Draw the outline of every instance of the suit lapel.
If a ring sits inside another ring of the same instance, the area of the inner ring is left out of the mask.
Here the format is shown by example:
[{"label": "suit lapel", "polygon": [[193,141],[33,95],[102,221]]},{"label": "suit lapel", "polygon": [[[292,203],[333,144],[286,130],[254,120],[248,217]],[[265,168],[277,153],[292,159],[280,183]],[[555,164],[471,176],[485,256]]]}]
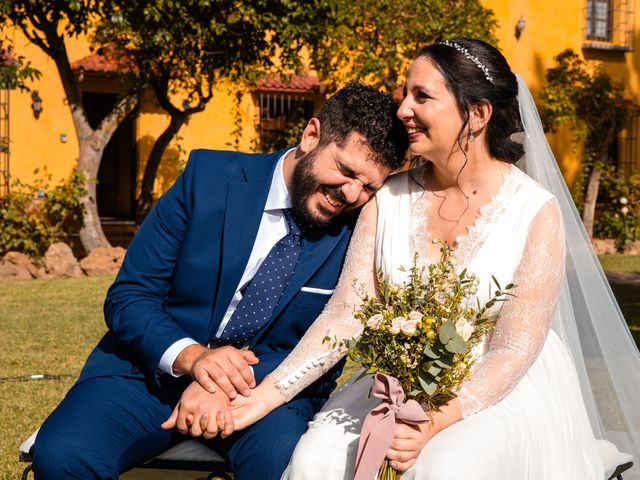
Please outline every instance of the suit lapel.
[{"label": "suit lapel", "polygon": [[242,180],[229,183],[227,195],[223,232],[221,258],[221,267],[219,272],[218,287],[211,318],[209,332],[210,339],[218,327],[241,279],[254,244],[271,183],[274,168],[282,152],[255,159],[253,164],[244,167]]}]

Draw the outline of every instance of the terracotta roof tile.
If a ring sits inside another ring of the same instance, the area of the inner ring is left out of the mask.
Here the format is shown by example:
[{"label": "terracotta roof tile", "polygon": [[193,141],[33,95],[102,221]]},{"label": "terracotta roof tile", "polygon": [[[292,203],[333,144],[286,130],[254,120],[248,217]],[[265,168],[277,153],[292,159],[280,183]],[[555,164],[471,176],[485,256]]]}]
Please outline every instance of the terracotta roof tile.
[{"label": "terracotta roof tile", "polygon": [[82,69],[88,72],[115,73],[119,71],[117,64],[112,60],[110,60],[97,53],[93,53],[72,63],[72,67],[74,70],[78,70]]},{"label": "terracotta roof tile", "polygon": [[262,92],[302,93],[314,93],[321,90],[322,84],[317,76],[311,75],[281,76],[280,73],[257,80],[255,91]]}]

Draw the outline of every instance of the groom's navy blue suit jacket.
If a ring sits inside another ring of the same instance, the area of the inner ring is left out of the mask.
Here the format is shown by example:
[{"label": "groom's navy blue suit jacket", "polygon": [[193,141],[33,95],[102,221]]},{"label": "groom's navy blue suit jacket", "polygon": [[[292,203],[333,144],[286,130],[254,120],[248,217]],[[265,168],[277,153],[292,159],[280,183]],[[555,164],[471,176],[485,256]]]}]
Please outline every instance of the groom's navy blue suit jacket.
[{"label": "groom's navy blue suit jacket", "polygon": [[[268,155],[202,150],[193,151],[184,171],[173,186],[162,196],[137,233],[127,252],[121,269],[107,295],[104,308],[108,331],[88,358],[79,380],[98,376],[115,375],[147,378],[162,384],[158,365],[163,353],[178,340],[189,336],[205,346],[213,338],[238,285],[253,247],[276,164],[283,151]],[[299,262],[270,321],[251,341],[250,347],[261,361],[254,368],[256,382],[260,381],[279,364],[294,347],[328,300],[329,295],[300,291],[303,286],[331,291],[337,282],[354,222],[354,217],[339,220],[324,232],[304,236]],[[306,395],[328,396],[340,369],[336,368],[307,389]]]}]

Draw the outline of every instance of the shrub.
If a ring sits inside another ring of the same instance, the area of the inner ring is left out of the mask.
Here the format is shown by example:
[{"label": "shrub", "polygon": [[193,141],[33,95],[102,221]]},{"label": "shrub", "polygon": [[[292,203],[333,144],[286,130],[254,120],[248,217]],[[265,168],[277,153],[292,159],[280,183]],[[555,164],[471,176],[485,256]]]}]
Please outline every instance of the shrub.
[{"label": "shrub", "polygon": [[594,232],[598,237],[615,238],[618,251],[622,252],[626,243],[640,239],[640,175],[633,175],[629,177],[619,176],[615,169],[608,169],[603,172],[600,199],[602,207],[601,213],[596,219],[594,226]]},{"label": "shrub", "polygon": [[36,179],[32,185],[15,180],[12,184],[10,193],[0,197],[0,223],[3,227],[0,231],[0,256],[11,250],[37,257],[42,256],[48,247],[53,243],[67,239],[69,225],[73,222],[81,221],[83,214],[83,208],[80,202],[81,197],[87,193],[84,187],[84,174],[74,170],[68,180],[51,188],[52,176],[45,167],[41,173],[39,169],[35,170]]}]

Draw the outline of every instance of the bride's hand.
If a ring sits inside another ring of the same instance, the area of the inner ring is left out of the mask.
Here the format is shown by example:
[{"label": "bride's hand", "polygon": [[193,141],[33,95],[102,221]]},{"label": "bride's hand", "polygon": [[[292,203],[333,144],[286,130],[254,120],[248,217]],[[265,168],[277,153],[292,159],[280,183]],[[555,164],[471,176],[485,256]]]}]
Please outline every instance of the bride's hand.
[{"label": "bride's hand", "polygon": [[417,457],[427,442],[433,435],[431,425],[429,422],[419,425],[409,425],[398,421],[395,426],[394,437],[386,456],[390,461],[392,467],[398,471],[403,472],[410,468],[416,461]]},{"label": "bride's hand", "polygon": [[254,389],[249,397],[239,396],[232,400],[229,405],[234,425],[236,430],[241,430],[253,424],[265,416],[279,406],[285,403],[286,399],[277,389],[269,377],[267,377]]},{"label": "bride's hand", "polygon": [[462,419],[461,407],[458,399],[454,398],[441,407],[430,416],[430,421],[426,423],[415,426],[406,424],[400,421],[396,422],[394,433],[394,438],[387,453],[387,457],[390,461],[393,468],[399,471],[403,472],[410,468],[416,461],[419,454],[429,440],[440,431],[457,422]]}]

